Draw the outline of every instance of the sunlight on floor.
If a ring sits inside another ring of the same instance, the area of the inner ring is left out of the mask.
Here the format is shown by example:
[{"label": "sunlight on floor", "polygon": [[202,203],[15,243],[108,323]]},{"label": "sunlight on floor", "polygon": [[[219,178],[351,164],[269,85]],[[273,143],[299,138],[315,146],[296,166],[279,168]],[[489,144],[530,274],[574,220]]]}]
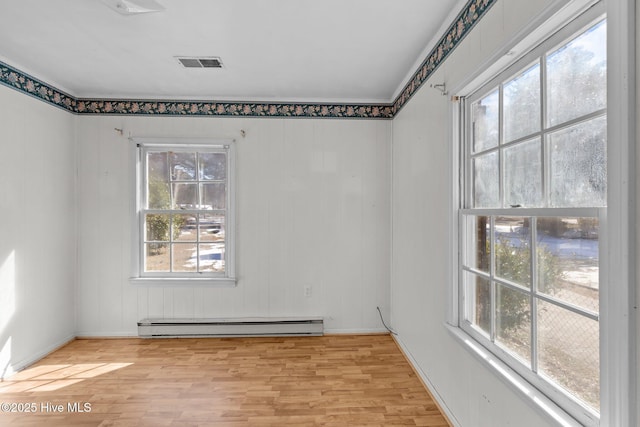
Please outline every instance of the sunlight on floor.
[{"label": "sunlight on floor", "polygon": [[21,392],[48,392],[57,390],[106,373],[111,372],[131,365],[134,363],[99,363],[97,364],[76,364],[42,365],[27,369],[20,372],[0,383],[0,394],[4,393]]}]

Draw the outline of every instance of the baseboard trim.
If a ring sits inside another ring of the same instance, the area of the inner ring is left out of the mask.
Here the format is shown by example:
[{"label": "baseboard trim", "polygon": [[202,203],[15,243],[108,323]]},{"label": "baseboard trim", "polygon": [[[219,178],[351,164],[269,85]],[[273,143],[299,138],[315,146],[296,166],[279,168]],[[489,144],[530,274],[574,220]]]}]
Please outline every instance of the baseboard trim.
[{"label": "baseboard trim", "polygon": [[333,331],[327,332],[324,333],[324,336],[345,336],[349,335],[356,336],[373,336],[390,335],[389,331],[383,330],[385,331],[379,331],[347,332],[337,332]]},{"label": "baseboard trim", "polygon": [[105,332],[107,333],[99,332],[84,332],[76,335],[76,339],[118,339],[135,338],[139,338],[137,332]]},{"label": "baseboard trim", "polygon": [[140,339],[140,337],[136,335],[83,335],[81,336],[77,336],[76,339],[79,340],[107,340],[128,339]]},{"label": "baseboard trim", "polygon": [[10,365],[2,372],[2,376],[0,376],[0,380],[3,380],[29,367],[44,358],[58,350],[72,342],[77,338],[73,335],[69,335],[63,339],[47,347],[33,356]]},{"label": "baseboard trim", "polygon": [[324,335],[385,335],[389,333],[386,329],[337,329],[325,328]]},{"label": "baseboard trim", "polygon": [[[137,332],[100,332],[84,331],[77,334],[75,338],[78,339],[112,339],[135,338],[139,338]],[[386,335],[390,333],[385,329],[333,329],[329,328],[324,330],[324,335]]]},{"label": "baseboard trim", "polygon": [[423,385],[440,411],[450,427],[461,427],[461,426],[442,398],[437,392],[434,386],[424,372],[419,366],[417,362],[411,353],[398,336],[397,334],[391,334],[392,338],[407,361],[420,380]]},{"label": "baseboard trim", "polygon": [[[341,330],[332,329],[328,330],[325,330],[323,336],[337,336],[352,335],[356,336],[367,335],[389,335],[390,333],[386,330],[376,330],[378,329],[370,330],[369,329],[363,330]],[[75,337],[75,339],[82,340],[116,339],[137,339],[141,337],[134,333],[129,334],[113,333],[109,334],[95,333],[84,333]]]}]

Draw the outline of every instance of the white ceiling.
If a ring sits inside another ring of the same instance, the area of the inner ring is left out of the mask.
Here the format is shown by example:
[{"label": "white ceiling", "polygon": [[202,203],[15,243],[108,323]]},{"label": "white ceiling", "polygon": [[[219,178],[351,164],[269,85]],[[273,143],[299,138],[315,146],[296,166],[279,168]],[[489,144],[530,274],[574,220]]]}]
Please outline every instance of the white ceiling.
[{"label": "white ceiling", "polygon": [[[0,60],[79,98],[184,99],[201,100],[334,102],[391,102],[466,2],[462,0],[157,0],[166,10],[159,12],[125,17],[110,9],[100,0],[0,0]],[[175,60],[174,56],[220,56],[224,64],[224,69],[185,69]]]}]

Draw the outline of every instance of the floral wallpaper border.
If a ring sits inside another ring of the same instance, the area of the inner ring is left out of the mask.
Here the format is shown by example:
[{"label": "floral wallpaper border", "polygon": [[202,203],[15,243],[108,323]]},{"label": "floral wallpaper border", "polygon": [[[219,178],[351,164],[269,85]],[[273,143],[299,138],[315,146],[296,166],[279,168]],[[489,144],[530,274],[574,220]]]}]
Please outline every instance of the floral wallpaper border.
[{"label": "floral wallpaper border", "polygon": [[78,99],[55,88],[0,61],[0,83],[70,112],[78,114],[151,115],[188,116],[281,117],[392,119],[469,32],[482,16],[497,0],[470,0],[432,50],[392,104],[369,105],[361,104],[289,103],[232,102],[156,100]]},{"label": "floral wallpaper border", "polygon": [[393,112],[395,116],[400,110],[435,71],[438,67],[470,31],[480,19],[490,8],[498,0],[471,0],[465,6],[426,58],[400,93],[393,102]]},{"label": "floral wallpaper border", "polygon": [[28,75],[0,61],[0,83],[4,85],[17,90],[70,112],[76,113],[76,106],[77,100],[72,96],[63,92],[58,89]]},{"label": "floral wallpaper border", "polygon": [[78,99],[75,110],[79,114],[124,114],[147,115],[194,116],[226,116],[249,117],[302,117],[325,118],[369,118],[392,119],[392,105],[332,104],[280,103],[277,102],[261,103],[227,102],[187,101],[164,101],[150,100],[146,101],[130,100],[100,100]]}]

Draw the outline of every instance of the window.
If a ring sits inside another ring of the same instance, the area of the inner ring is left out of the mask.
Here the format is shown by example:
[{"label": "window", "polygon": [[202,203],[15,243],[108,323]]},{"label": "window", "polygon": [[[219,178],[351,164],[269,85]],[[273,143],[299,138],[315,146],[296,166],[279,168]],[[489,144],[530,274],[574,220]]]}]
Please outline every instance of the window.
[{"label": "window", "polygon": [[233,179],[233,144],[229,142],[222,144],[204,144],[200,142],[173,142],[136,140],[138,152],[137,218],[136,247],[138,258],[135,277],[144,279],[211,280],[233,280]]},{"label": "window", "polygon": [[592,10],[569,24],[463,99],[462,126],[463,140],[461,169],[463,176],[461,208],[459,212],[460,240],[458,323],[463,330],[583,424],[597,424],[600,408],[600,243],[603,231],[600,224],[606,213],[607,189],[607,90],[606,21]]}]

